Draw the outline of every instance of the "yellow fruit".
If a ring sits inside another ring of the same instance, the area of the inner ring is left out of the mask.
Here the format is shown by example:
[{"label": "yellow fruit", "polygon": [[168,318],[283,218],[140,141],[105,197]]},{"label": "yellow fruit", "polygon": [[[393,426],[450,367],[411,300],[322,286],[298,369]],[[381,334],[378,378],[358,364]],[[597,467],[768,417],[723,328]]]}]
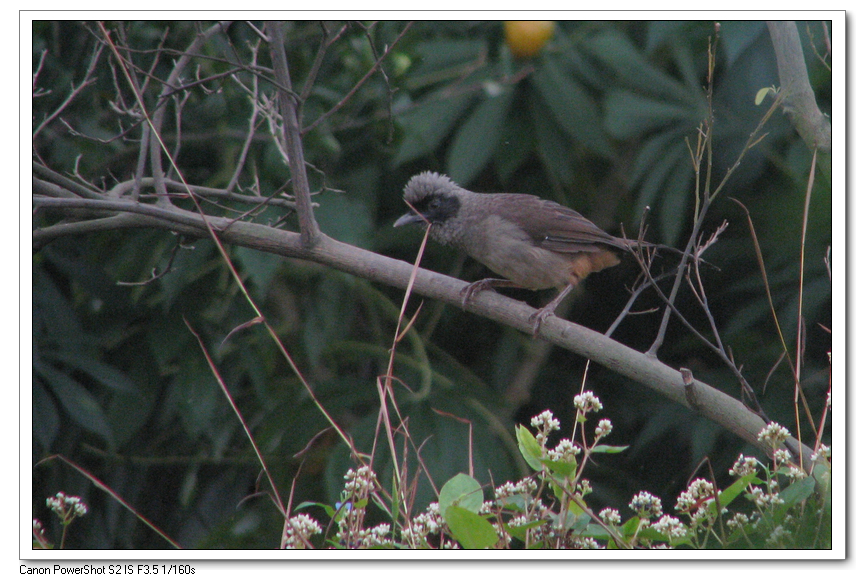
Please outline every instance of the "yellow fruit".
[{"label": "yellow fruit", "polygon": [[535,56],[547,43],[554,33],[554,21],[505,21],[504,26],[506,41],[511,52],[517,58],[529,58]]}]

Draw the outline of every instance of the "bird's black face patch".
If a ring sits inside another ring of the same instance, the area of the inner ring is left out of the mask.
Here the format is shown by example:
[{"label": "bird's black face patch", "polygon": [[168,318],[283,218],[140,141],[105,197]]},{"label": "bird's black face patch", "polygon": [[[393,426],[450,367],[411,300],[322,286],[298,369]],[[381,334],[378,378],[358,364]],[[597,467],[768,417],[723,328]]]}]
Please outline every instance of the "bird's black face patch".
[{"label": "bird's black face patch", "polygon": [[423,198],[414,208],[432,224],[441,224],[451,218],[456,216],[460,207],[460,201],[456,196],[434,193]]}]

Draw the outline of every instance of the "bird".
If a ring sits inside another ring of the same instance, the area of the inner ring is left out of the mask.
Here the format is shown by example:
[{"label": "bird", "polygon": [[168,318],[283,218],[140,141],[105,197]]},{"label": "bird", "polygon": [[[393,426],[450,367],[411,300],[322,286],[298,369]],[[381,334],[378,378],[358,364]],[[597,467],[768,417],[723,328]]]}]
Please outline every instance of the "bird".
[{"label": "bird", "polygon": [[568,293],[590,274],[618,265],[621,253],[639,247],[653,245],[611,235],[574,210],[534,195],[514,193],[476,193],[459,186],[446,175],[427,171],[412,177],[404,187],[403,197],[410,210],[394,222],[393,227],[415,224],[429,227],[430,236],[439,243],[459,249],[503,278],[486,278],[467,285],[461,292],[463,308],[478,292],[496,287],[517,287],[532,290],[559,288],[560,292],[551,302],[531,315],[530,320],[536,337],[544,320],[551,316]]}]

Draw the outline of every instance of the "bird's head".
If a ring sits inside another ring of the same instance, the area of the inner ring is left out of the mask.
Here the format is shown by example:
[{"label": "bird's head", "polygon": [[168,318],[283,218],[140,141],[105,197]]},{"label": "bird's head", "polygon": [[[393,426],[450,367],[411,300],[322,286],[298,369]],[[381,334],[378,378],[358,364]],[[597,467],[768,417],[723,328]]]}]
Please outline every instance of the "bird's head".
[{"label": "bird's head", "polygon": [[422,225],[428,223],[435,225],[441,225],[458,214],[461,203],[459,193],[462,189],[446,176],[433,172],[424,172],[411,178],[406,185],[404,191],[404,199],[411,209],[394,223],[394,228],[413,223]]}]

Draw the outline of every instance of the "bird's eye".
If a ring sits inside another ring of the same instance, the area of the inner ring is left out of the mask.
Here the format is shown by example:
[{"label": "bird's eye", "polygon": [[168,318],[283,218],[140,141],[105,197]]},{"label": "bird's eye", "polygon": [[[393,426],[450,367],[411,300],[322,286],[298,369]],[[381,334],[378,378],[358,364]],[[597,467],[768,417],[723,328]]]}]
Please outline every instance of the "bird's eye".
[{"label": "bird's eye", "polygon": [[437,198],[433,198],[429,201],[428,206],[431,209],[436,209],[441,205],[441,201],[440,198],[435,197]]}]

